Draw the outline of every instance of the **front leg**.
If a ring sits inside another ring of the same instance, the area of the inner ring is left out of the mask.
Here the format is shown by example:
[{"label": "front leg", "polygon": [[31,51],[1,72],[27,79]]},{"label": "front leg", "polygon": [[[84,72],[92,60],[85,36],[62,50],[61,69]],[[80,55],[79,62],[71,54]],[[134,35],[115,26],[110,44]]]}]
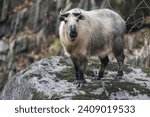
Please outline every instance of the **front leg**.
[{"label": "front leg", "polygon": [[75,75],[76,80],[79,80],[79,66],[77,64],[76,60],[73,58],[71,58],[74,65]]},{"label": "front leg", "polygon": [[76,80],[75,83],[79,85],[78,86],[79,88],[81,84],[85,84],[86,82],[86,80],[84,78],[84,73],[87,65],[87,61],[86,57],[83,56],[79,58],[72,58],[74,57],[71,58],[74,65],[75,72],[76,76]]}]

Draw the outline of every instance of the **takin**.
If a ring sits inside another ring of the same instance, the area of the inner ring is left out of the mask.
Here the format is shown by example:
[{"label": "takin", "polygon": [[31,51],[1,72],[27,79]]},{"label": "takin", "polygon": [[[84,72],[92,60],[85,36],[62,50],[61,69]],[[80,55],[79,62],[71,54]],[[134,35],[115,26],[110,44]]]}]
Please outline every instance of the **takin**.
[{"label": "takin", "polygon": [[84,78],[84,72],[85,72],[88,61],[88,59],[92,56],[98,56],[101,62],[101,67],[98,74],[97,78],[94,79],[99,80],[103,77],[105,69],[109,61],[109,54],[113,54],[117,61],[119,66],[118,71],[116,78],[117,79],[121,79],[123,75],[123,69],[124,59],[125,57],[123,52],[124,48],[124,42],[123,40],[126,26],[125,22],[121,17],[120,15],[113,11],[109,9],[101,9],[89,11],[87,11],[77,8],[64,12],[60,11],[60,13],[59,18],[61,22],[60,24],[59,31],[60,41],[64,49],[65,54],[70,57],[74,65],[76,77],[76,84],[77,82],[79,87],[82,82],[82,84],[87,82]]}]

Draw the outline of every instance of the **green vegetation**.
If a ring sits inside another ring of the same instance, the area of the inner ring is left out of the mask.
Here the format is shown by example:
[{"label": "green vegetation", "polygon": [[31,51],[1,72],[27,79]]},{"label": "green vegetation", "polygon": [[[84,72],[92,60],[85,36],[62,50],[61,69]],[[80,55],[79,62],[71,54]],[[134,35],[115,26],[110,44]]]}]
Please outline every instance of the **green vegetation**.
[{"label": "green vegetation", "polygon": [[51,100],[60,100],[62,97],[63,99],[63,97],[57,94],[54,94],[51,98]]},{"label": "green vegetation", "polygon": [[51,56],[56,56],[61,54],[61,49],[62,47],[59,39],[55,38],[57,39],[53,39],[49,45],[49,48],[48,53],[49,51],[48,55]]},{"label": "green vegetation", "polygon": [[88,84],[88,86],[85,86],[80,89],[81,90],[85,92],[85,94],[78,94],[72,97],[73,100],[89,100],[94,99],[92,100],[96,99],[105,100],[109,99],[104,91],[103,93],[102,91],[102,94],[96,94],[92,93],[95,92],[93,91],[101,87],[100,85],[96,84],[97,85],[92,84]]},{"label": "green vegetation", "polygon": [[142,94],[148,94],[146,95],[150,96],[150,89],[148,89],[145,87],[138,84],[137,84],[130,82],[121,82],[114,80],[110,81],[112,82],[106,82],[105,85],[106,83],[105,87],[106,89],[109,94],[121,91],[126,91],[130,93],[128,94],[135,96],[139,94],[139,93]]},{"label": "green vegetation", "polygon": [[142,71],[147,74],[147,77],[150,77],[150,68],[146,67],[141,69],[143,70]]},{"label": "green vegetation", "polygon": [[50,98],[42,92],[35,90],[37,89],[32,89],[32,93],[33,95],[32,100],[48,100]]},{"label": "green vegetation", "polygon": [[37,77],[39,80],[42,79],[43,76],[39,73],[35,74],[31,74],[26,77],[29,77],[25,79],[29,79],[34,77]]},{"label": "green vegetation", "polygon": [[87,93],[84,95],[79,95],[79,94],[72,97],[73,100],[93,100],[97,99],[102,100],[109,100],[109,99],[106,95],[104,91],[101,95],[91,94],[92,93],[87,94]]},{"label": "green vegetation", "polygon": [[135,78],[136,80],[141,81],[149,81],[144,79],[139,78]]},{"label": "green vegetation", "polygon": [[62,71],[54,73],[56,74],[54,75],[58,76],[56,77],[62,80],[67,80],[69,82],[73,82],[74,80],[73,75],[74,77],[74,72],[73,68],[67,68]]},{"label": "green vegetation", "polygon": [[[93,69],[91,68],[98,69],[99,69],[101,65],[100,66],[100,61],[97,59],[91,59],[89,62],[88,68],[90,68],[86,70],[88,70],[87,74],[89,71],[91,75],[92,74],[93,77],[93,70],[92,72]],[[106,70],[114,71],[118,71],[118,63],[116,62],[109,62],[106,68]],[[129,73],[133,71],[129,66],[130,65],[125,65],[123,66],[124,68],[124,72]]]},{"label": "green vegetation", "polygon": [[[118,71],[118,64],[113,62],[109,62],[109,63],[106,69],[112,71]],[[130,69],[128,65],[124,65],[123,68],[124,68],[124,72],[129,73],[133,71],[131,68]]]}]

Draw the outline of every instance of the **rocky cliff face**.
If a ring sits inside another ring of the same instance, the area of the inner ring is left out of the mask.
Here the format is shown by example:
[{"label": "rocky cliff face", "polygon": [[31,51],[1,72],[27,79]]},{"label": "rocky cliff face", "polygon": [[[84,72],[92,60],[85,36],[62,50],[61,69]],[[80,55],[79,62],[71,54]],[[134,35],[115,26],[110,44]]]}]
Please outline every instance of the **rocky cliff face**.
[{"label": "rocky cliff face", "polygon": [[146,99],[150,99],[150,69],[146,68],[140,69],[141,68],[130,67],[127,65],[124,66],[125,72],[124,71],[125,74],[122,80],[115,80],[115,78],[117,66],[116,63],[109,63],[106,73],[104,77],[101,81],[97,81],[93,80],[96,76],[100,65],[99,60],[95,58],[93,58],[89,61],[88,68],[87,68],[85,76],[87,81],[87,84],[79,89],[76,86],[73,82],[74,78],[74,74],[72,66],[72,64],[69,58],[59,57],[61,56],[56,56],[51,58],[43,59],[41,60],[32,64],[28,67],[10,78],[3,91],[1,95],[1,99],[11,99],[9,100],[16,99],[14,100],[21,99],[27,100],[40,99],[95,99],[139,99],[141,100]]},{"label": "rocky cliff face", "polygon": [[55,10],[56,2],[53,0],[18,0],[1,0],[3,1],[1,5],[2,5],[1,9],[0,10],[0,22],[1,26],[0,31],[0,37],[6,36],[8,37],[12,35],[12,34],[14,35],[22,31],[25,31],[27,27],[28,28],[34,32],[38,32],[39,30],[43,29],[45,34],[46,35],[54,33],[54,25],[56,24],[51,22],[56,22],[56,15],[58,14],[54,14]]}]

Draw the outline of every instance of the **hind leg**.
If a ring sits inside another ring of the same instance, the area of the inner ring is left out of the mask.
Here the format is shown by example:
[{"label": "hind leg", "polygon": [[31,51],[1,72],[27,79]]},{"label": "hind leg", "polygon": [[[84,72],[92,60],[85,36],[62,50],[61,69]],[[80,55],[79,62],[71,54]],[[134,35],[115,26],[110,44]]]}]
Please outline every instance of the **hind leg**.
[{"label": "hind leg", "polygon": [[119,68],[118,69],[118,73],[116,77],[116,79],[121,79],[123,75],[123,69],[124,59],[125,57],[123,51],[124,45],[123,40],[123,36],[119,36],[115,38],[114,37],[113,44],[113,49],[112,49],[116,59],[118,63]]},{"label": "hind leg", "polygon": [[104,58],[99,57],[99,58],[101,62],[101,67],[99,71],[98,76],[96,79],[97,80],[101,80],[102,76],[103,78],[104,72],[109,61],[109,58],[108,57],[104,57]]},{"label": "hind leg", "polygon": [[116,56],[117,61],[119,66],[118,71],[116,78],[117,79],[122,79],[123,74],[123,70],[124,60],[125,57],[123,52],[118,56]]}]

